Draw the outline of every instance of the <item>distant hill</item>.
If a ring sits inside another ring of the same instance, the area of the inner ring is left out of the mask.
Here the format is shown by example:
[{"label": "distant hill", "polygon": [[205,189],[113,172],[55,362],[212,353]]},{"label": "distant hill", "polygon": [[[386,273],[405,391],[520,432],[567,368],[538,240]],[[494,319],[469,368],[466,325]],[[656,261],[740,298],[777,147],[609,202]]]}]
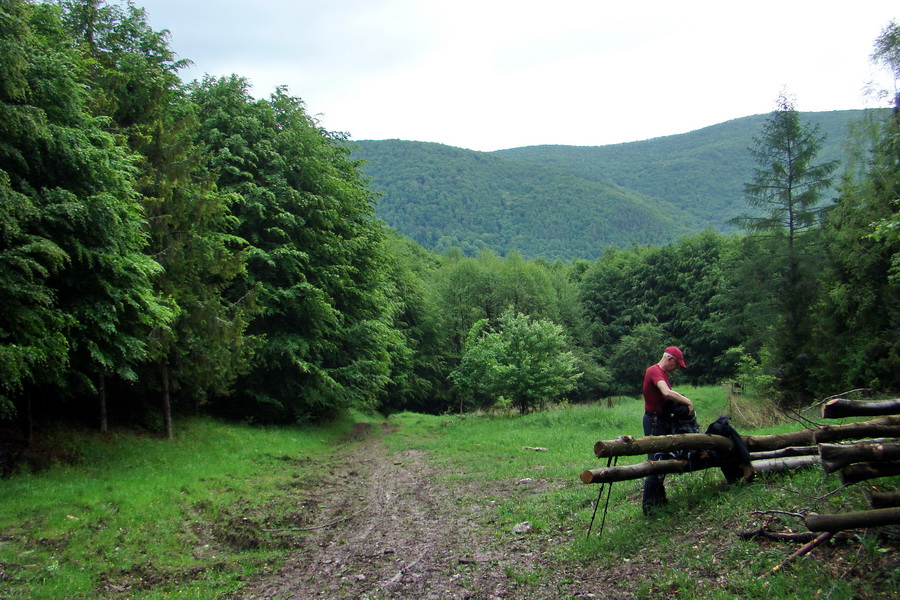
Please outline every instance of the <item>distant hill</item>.
[{"label": "distant hill", "polygon": [[[455,245],[470,253],[484,246],[504,255],[516,249],[528,258],[541,256],[549,259],[598,258],[607,245],[662,244],[704,229],[727,230],[726,221],[746,210],[742,186],[751,179],[753,163],[748,151],[768,115],[754,115],[683,134],[643,141],[596,147],[534,146],[484,153],[431,143],[395,140],[355,142],[354,156],[365,160],[364,170],[374,190],[382,194],[375,213],[400,232],[428,248],[439,251]],[[816,123],[827,137],[821,160],[842,159],[850,124],[863,118],[865,110],[803,113],[802,121]]]},{"label": "distant hill", "polygon": [[389,140],[359,142],[355,155],[367,161],[363,171],[372,179],[371,188],[384,194],[376,210],[377,215],[402,233],[428,248],[441,251],[455,245],[470,253],[485,246],[503,254],[517,250],[527,257],[567,260],[578,257],[596,258],[607,245],[626,245],[633,241],[651,243],[670,241],[699,227],[699,223],[680,209],[608,182],[589,179],[561,169],[506,159],[489,153],[471,151],[438,144]]}]

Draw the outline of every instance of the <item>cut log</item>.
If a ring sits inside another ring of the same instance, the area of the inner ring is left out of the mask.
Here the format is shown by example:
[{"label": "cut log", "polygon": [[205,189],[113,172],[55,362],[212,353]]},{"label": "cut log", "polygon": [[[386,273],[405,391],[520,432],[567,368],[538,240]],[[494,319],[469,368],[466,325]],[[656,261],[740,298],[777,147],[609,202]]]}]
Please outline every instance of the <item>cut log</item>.
[{"label": "cut log", "polygon": [[822,514],[810,513],[805,520],[806,527],[812,531],[827,531],[834,532],[847,530],[900,524],[900,508],[885,508],[879,509],[839,514]]},{"label": "cut log", "polygon": [[751,464],[755,472],[762,473],[775,473],[806,468],[819,465],[820,461],[818,456],[813,455],[811,456],[800,456],[759,460],[753,460]]},{"label": "cut log", "polygon": [[743,438],[750,452],[758,452],[775,450],[792,446],[803,446],[866,437],[885,437],[889,438],[900,437],[900,417],[892,416],[863,422],[834,426],[824,426],[818,429],[805,429],[800,431],[780,434],[757,436],[747,436]]},{"label": "cut log", "polygon": [[900,492],[871,492],[868,498],[868,502],[873,509],[900,507]]},{"label": "cut log", "polygon": [[680,450],[715,450],[726,453],[731,452],[734,446],[731,440],[722,436],[707,434],[678,434],[672,435],[639,437],[623,436],[615,440],[595,442],[594,451],[598,458],[621,456],[648,455],[659,452],[672,452]]},{"label": "cut log", "polygon": [[870,462],[850,465],[842,468],[840,472],[840,476],[841,482],[845,485],[882,477],[900,475],[900,462],[894,461],[892,462]]},{"label": "cut log", "polygon": [[644,478],[650,475],[659,475],[690,472],[721,465],[721,460],[701,455],[695,460],[671,459],[656,461],[646,460],[636,464],[595,469],[584,471],[580,477],[583,483],[587,484],[600,483],[607,483]]},{"label": "cut log", "polygon": [[752,460],[760,460],[814,455],[818,454],[818,446],[810,445],[812,446],[791,446],[776,450],[761,452],[754,452],[750,454]]},{"label": "cut log", "polygon": [[819,444],[818,449],[825,472],[830,473],[837,471],[850,464],[873,461],[895,461],[900,460],[900,444],[894,443],[890,444],[848,445]]},{"label": "cut log", "polygon": [[[659,475],[690,472],[717,467],[735,467],[729,457],[713,456],[700,452],[689,461],[685,459],[671,459],[656,461],[646,460],[636,464],[595,469],[584,471],[580,477],[584,484],[606,483],[644,478],[650,475]],[[770,459],[759,461],[753,461],[743,473],[743,479],[748,482],[756,472],[763,473],[781,472],[790,469],[797,469],[817,465],[819,461],[818,456],[802,456],[779,459]],[[733,479],[740,479],[740,473]]]},{"label": "cut log", "polygon": [[[818,429],[805,429],[800,431],[781,434],[758,436],[744,436],[743,439],[751,453],[781,450],[794,446],[813,446],[817,444],[858,438],[873,437],[895,438],[900,437],[900,417],[891,416],[863,422],[834,426],[824,426]],[[597,458],[643,455],[659,452],[672,452],[680,450],[714,450],[727,453],[733,451],[733,445],[730,439],[720,436],[705,434],[677,434],[673,435],[639,437],[623,436],[615,440],[599,441],[595,443],[594,451]]]},{"label": "cut log", "polygon": [[836,398],[829,401],[822,406],[822,414],[823,418],[838,418],[859,416],[900,415],[900,399],[872,400],[851,400],[844,398]]},{"label": "cut log", "polygon": [[818,444],[852,439],[884,437],[889,438],[900,438],[900,417],[885,417],[880,422],[872,421],[855,423],[834,427],[826,426],[816,432],[814,442]]}]

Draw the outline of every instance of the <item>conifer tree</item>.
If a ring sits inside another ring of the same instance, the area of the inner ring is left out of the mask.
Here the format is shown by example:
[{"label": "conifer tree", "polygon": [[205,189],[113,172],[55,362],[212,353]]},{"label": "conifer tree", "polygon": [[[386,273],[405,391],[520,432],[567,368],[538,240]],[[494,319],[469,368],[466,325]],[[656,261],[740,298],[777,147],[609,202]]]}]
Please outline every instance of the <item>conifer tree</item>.
[{"label": "conifer tree", "polygon": [[816,300],[816,269],[812,264],[821,254],[813,244],[817,238],[813,234],[820,226],[825,192],[830,188],[838,161],[816,162],[824,137],[819,134],[817,127],[802,123],[792,101],[783,93],[777,101],[777,107],[766,122],[761,136],[755,139],[751,153],[756,163],[752,180],[745,185],[745,194],[749,207],[756,210],[733,219],[733,223],[770,242],[763,247],[767,252],[767,281],[746,280],[745,284],[768,291],[775,302],[775,311],[766,337],[774,362],[770,366],[778,377],[786,400],[795,402],[809,395],[809,370],[811,366],[811,329],[810,308]]},{"label": "conifer tree", "polygon": [[380,224],[374,220],[369,193],[342,137],[325,131],[307,114],[303,102],[278,88],[268,100],[253,100],[245,79],[234,76],[220,79],[207,78],[193,88],[192,96],[202,109],[201,137],[212,151],[222,187],[242,197],[235,211],[240,222],[238,233],[249,242],[247,274],[232,291],[238,296],[256,289],[262,313],[250,324],[252,333],[265,338],[251,371],[240,379],[236,410],[252,410],[257,418],[268,420],[304,420],[322,417],[352,406],[373,407],[381,403],[390,371],[392,349],[404,341],[390,326],[396,306],[389,292]]},{"label": "conifer tree", "polygon": [[91,390],[107,373],[132,378],[135,363],[146,355],[148,331],[165,323],[169,315],[152,294],[152,281],[160,266],[144,253],[143,218],[135,190],[131,157],[102,126],[106,121],[89,114],[85,83],[87,64],[63,28],[53,7],[13,1],[4,14],[16,35],[4,39],[2,98],[4,136],[0,151],[0,178],[4,193],[4,253],[10,270],[3,276],[6,312],[13,320],[1,328],[14,349],[3,361],[13,372],[4,387],[21,388],[23,383],[55,385],[64,396],[79,391],[78,383]]}]

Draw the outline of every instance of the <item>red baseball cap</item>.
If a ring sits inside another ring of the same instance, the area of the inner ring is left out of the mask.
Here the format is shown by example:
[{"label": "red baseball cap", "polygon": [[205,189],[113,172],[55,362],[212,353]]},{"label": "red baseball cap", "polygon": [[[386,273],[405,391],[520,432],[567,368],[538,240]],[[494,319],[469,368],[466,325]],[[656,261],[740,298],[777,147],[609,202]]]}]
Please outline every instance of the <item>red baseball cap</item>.
[{"label": "red baseball cap", "polygon": [[681,368],[686,368],[686,364],[682,352],[678,347],[672,346],[666,348],[664,352],[674,357]]}]

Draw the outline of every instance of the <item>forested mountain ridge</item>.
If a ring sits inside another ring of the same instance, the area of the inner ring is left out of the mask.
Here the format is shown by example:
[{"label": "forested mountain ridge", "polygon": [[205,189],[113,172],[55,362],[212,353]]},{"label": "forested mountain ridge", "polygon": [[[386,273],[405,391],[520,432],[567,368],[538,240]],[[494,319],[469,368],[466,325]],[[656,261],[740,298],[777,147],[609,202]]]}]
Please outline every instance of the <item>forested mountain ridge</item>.
[{"label": "forested mountain ridge", "polygon": [[[371,187],[382,194],[376,212],[386,222],[424,246],[437,251],[456,245],[468,251],[484,245],[502,254],[516,249],[528,257],[595,259],[608,245],[661,244],[704,229],[728,231],[727,221],[746,210],[742,187],[752,176],[753,160],[748,150],[768,115],[753,115],[687,133],[622,144],[588,147],[566,146],[531,146],[486,153],[428,143],[393,140],[356,142],[355,156],[366,160],[363,170],[371,179]],[[844,159],[852,125],[873,114],[880,118],[888,113],[887,109],[873,113],[859,110],[802,113],[803,120],[818,126],[826,138],[821,154],[822,160]]]},{"label": "forested mountain ridge", "polygon": [[366,160],[362,170],[371,178],[370,187],[380,195],[375,214],[399,231],[427,248],[439,251],[455,246],[469,253],[485,246],[502,254],[517,250],[526,256],[552,259],[597,258],[608,244],[623,246],[633,242],[658,244],[669,242],[701,227],[699,221],[675,206],[608,182],[588,178],[559,168],[511,160],[489,153],[478,152],[432,143],[387,140],[358,142],[353,156]]}]

